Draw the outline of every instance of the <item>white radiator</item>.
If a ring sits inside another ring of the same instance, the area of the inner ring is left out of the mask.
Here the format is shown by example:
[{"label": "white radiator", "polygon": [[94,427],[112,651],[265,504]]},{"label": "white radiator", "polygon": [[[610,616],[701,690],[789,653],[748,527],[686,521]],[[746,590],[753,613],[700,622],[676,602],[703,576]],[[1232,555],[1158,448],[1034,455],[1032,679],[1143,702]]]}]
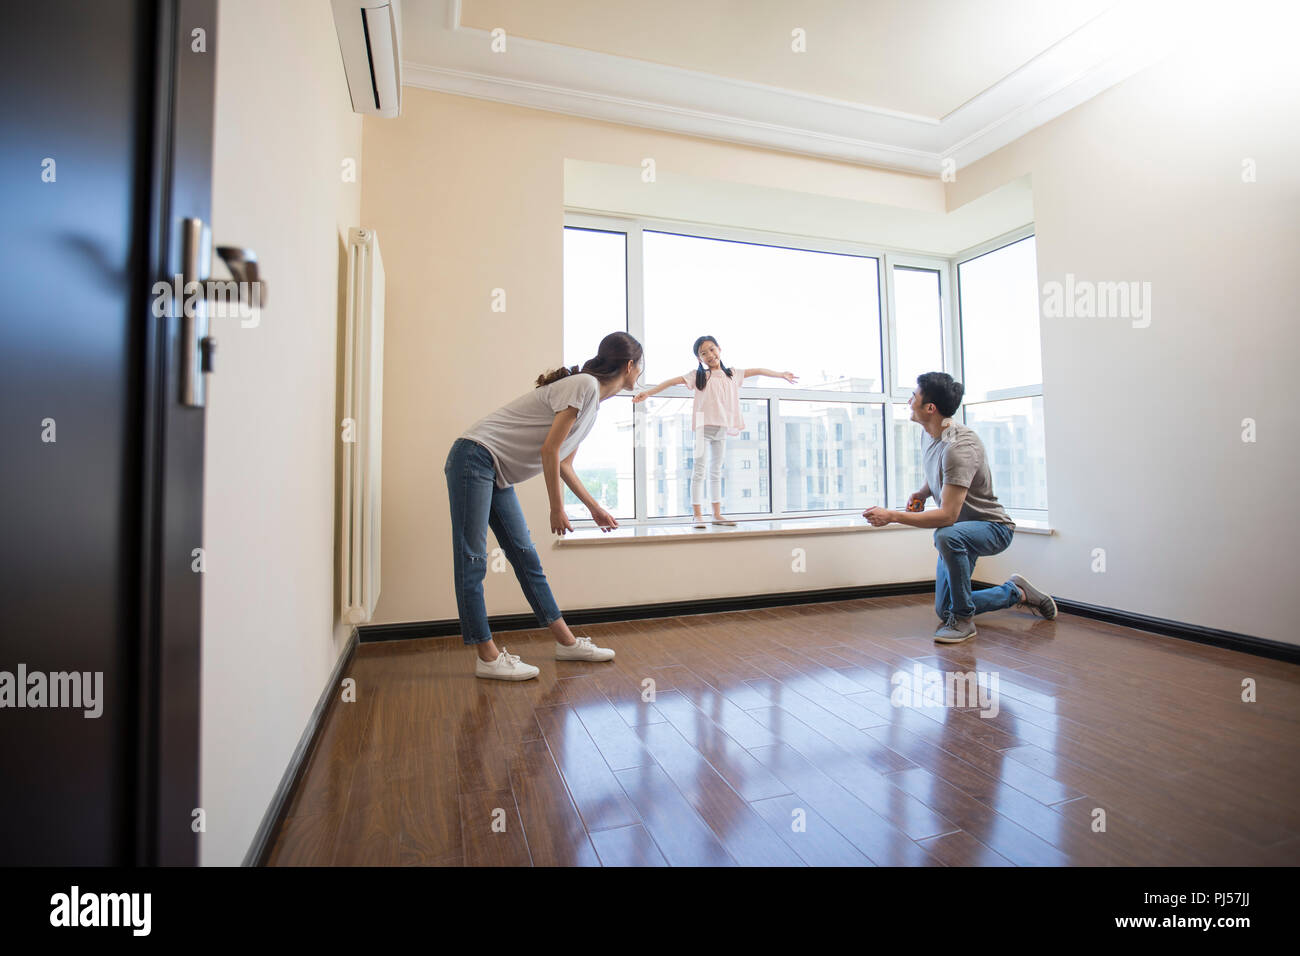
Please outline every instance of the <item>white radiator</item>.
[{"label": "white radiator", "polygon": [[383,338],[385,276],[375,231],[353,227],[348,233],[348,262],[342,434],[343,444],[343,474],[341,504],[341,617],[346,623],[359,624],[371,621],[380,590],[381,470],[382,432]]}]

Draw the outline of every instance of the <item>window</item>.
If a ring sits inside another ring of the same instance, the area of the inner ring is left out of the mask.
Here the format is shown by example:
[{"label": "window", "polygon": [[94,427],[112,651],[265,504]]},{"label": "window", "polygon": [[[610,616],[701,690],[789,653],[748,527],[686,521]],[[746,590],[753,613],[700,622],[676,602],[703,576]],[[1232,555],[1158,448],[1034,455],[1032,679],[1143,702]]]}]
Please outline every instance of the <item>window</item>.
[{"label": "window", "polygon": [[925,372],[944,369],[942,341],[941,272],[936,269],[925,269],[895,265],[892,270],[894,296],[896,353],[894,389],[911,392],[919,375]]},{"label": "window", "polygon": [[[627,329],[626,290],[626,234],[619,232],[566,228],[564,235],[564,315],[563,364],[582,364],[595,355],[598,344],[607,333]],[[575,470],[588,492],[617,519],[632,519],[636,517],[632,444],[632,406],[629,398],[613,397],[602,405],[594,428],[580,446],[574,460]],[[562,495],[567,515],[572,518],[590,518],[587,510],[566,486]]]},{"label": "window", "polygon": [[[801,376],[796,387],[838,391],[879,391],[881,380],[881,332],[879,319],[878,260],[874,258],[648,230],[642,230],[644,318],[643,343],[646,350],[646,382],[657,383],[697,367],[690,346],[701,333],[717,337],[724,365],[787,367]],[[766,390],[796,388],[782,379],[763,378],[750,383]],[[792,335],[791,321],[798,316],[798,335]]]},{"label": "window", "polygon": [[[870,250],[855,244],[693,226],[691,235],[648,221],[571,214],[566,217],[564,362],[585,362],[606,333],[624,327],[646,346],[645,387],[695,371],[690,346],[701,333],[715,335],[728,367],[790,369],[799,381],[749,375],[742,389],[743,428],[726,439],[722,507],[737,516],[855,512],[876,503],[899,508],[923,483],[920,461],[924,435],[905,405],[920,372],[948,370],[968,386],[963,418],[988,444],[996,492],[1009,508],[1046,508],[1036,282],[1032,235],[951,259]],[[636,406],[626,394],[607,400],[574,462],[583,481],[620,520],[673,521],[691,515],[695,450],[691,390],[679,384]],[[566,491],[566,508],[574,519],[587,519],[586,510]]]},{"label": "window", "polygon": [[[597,502],[619,520],[634,519],[636,515],[632,431],[632,403],[630,397],[614,396],[603,402],[592,430],[580,445],[574,459],[574,468],[584,486]],[[585,519],[590,517],[588,510],[566,486],[563,495],[566,514],[572,519]]]},{"label": "window", "polygon": [[[852,410],[848,404],[799,400],[780,400],[779,413],[785,425],[786,479],[787,497],[784,510],[788,512],[861,509],[884,500],[884,475],[875,469],[854,468],[851,483],[868,490],[845,494],[843,483],[828,482],[825,447],[835,433],[835,426],[847,420]],[[869,442],[883,442],[882,404],[867,406],[875,424],[867,432]],[[814,449],[818,465],[809,465]],[[834,493],[827,493],[827,488],[835,488]]]},{"label": "window", "polygon": [[994,492],[1006,508],[1047,511],[1046,476],[1042,406],[1042,396],[980,403],[966,407],[966,423],[979,434],[988,451]]},{"label": "window", "polygon": [[985,401],[1009,389],[1033,386],[1041,394],[1041,357],[1039,331],[1039,302],[1034,238],[1031,236],[958,264],[958,276],[966,393],[966,401]]},{"label": "window", "polygon": [[897,509],[904,506],[910,494],[921,489],[925,482],[922,464],[922,453],[925,436],[921,428],[911,421],[911,410],[906,404],[892,404],[891,426],[893,431],[894,454],[891,475],[891,505]]},{"label": "window", "polygon": [[979,434],[988,452],[994,492],[1005,507],[1024,510],[1047,511],[1038,289],[1034,236],[1028,236],[958,263],[958,280],[966,394],[963,409],[964,421]]},{"label": "window", "polygon": [[[650,477],[659,482],[659,495],[647,503],[646,516],[650,518],[688,517],[692,512],[692,490],[695,449],[691,420],[693,400],[685,397],[664,398],[661,394],[635,407],[644,408],[647,419],[658,422],[658,427],[650,429],[646,460],[650,463]],[[759,488],[755,475],[759,468],[766,469],[766,449],[758,441],[730,435],[725,445],[724,459],[723,510],[737,513],[768,512],[770,508],[766,488]],[[754,434],[753,423],[767,417],[767,401],[745,399],[741,404],[743,418]],[[605,415],[604,406],[617,400],[611,397],[603,404],[599,416]],[[628,449],[633,445],[629,434]],[[703,453],[710,454],[705,444]]]},{"label": "window", "polygon": [[573,228],[566,228],[564,234],[564,262],[563,293],[564,299],[563,362],[566,366],[581,365],[594,356],[600,340],[612,331],[627,331],[626,287],[626,237],[624,233]]}]

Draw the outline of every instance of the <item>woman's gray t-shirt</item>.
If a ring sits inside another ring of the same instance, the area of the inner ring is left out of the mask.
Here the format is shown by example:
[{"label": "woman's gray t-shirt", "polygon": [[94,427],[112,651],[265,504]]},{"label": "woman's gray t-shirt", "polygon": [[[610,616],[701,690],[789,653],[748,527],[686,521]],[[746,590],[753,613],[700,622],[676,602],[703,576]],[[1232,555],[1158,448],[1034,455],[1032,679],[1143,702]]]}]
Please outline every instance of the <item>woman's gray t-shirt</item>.
[{"label": "woman's gray t-shirt", "polygon": [[542,472],[541,449],[558,413],[569,407],[578,408],[578,415],[560,449],[559,456],[561,461],[569,456],[590,431],[595,422],[600,402],[600,383],[590,373],[578,373],[532,390],[475,423],[461,437],[475,441],[489,449],[496,468],[496,484],[500,489],[526,480]]},{"label": "woman's gray t-shirt", "polygon": [[958,521],[977,520],[1008,524],[1014,529],[1015,524],[994,494],[990,470],[987,463],[985,448],[977,433],[966,425],[952,423],[945,429],[941,438],[935,439],[926,434],[922,462],[925,478],[936,503],[940,506],[944,484],[968,488]]}]

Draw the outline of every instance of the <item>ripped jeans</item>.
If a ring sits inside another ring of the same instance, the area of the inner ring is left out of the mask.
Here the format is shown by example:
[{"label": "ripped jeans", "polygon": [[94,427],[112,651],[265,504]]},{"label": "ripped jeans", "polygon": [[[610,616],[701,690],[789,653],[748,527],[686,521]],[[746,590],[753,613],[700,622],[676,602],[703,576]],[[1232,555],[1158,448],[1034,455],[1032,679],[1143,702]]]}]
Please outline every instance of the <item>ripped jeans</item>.
[{"label": "ripped jeans", "polygon": [[450,500],[453,546],[454,583],[463,640],[467,646],[492,640],[483,593],[483,584],[488,566],[487,529],[491,528],[505,556],[509,561],[540,626],[545,627],[562,616],[547,582],[513,487],[497,488],[495,466],[488,448],[468,439],[458,438],[453,444],[444,467]]}]

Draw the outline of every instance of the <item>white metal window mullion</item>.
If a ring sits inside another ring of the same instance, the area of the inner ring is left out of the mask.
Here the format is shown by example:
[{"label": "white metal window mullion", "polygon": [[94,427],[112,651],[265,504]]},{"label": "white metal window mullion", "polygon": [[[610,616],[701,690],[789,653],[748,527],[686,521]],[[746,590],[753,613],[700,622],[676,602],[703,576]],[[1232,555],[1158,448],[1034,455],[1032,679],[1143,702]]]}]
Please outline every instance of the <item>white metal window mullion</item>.
[{"label": "white metal window mullion", "polygon": [[767,487],[769,499],[768,513],[774,518],[778,514],[777,507],[778,502],[775,486],[775,437],[776,415],[773,399],[768,399],[765,403],[767,443],[767,462],[768,478]]},{"label": "white metal window mullion", "polygon": [[[626,256],[627,332],[643,345],[645,340],[643,256],[642,230],[639,222],[626,226]],[[650,426],[646,403],[633,404],[634,478],[635,520],[639,523],[647,521],[651,492],[648,465],[648,430]]]},{"label": "white metal window mullion", "polygon": [[960,348],[960,340],[956,315],[954,278],[955,266],[950,260],[939,271],[942,321],[941,322],[941,344],[944,364],[943,370],[961,382],[959,354]]},{"label": "white metal window mullion", "polygon": [[894,391],[894,371],[897,361],[896,349],[897,327],[897,320],[894,301],[893,267],[896,261],[896,255],[887,252],[879,260],[880,313],[881,337],[882,369],[883,378],[881,391],[887,395],[892,396]]},{"label": "white metal window mullion", "polygon": [[769,432],[770,444],[769,467],[769,484],[773,518],[780,518],[787,514],[787,502],[785,476],[785,434],[784,423],[780,413],[779,398],[769,397]]},{"label": "white metal window mullion", "polygon": [[[949,323],[945,330],[950,333],[946,341],[945,360],[949,365],[946,370],[956,381],[965,382],[964,363],[964,344],[961,323],[961,312],[959,278],[959,268],[960,262],[956,259],[950,259],[948,271],[950,288],[950,308]],[[967,419],[966,406],[964,402],[961,408],[961,424],[968,424]]]},{"label": "white metal window mullion", "polygon": [[882,367],[883,380],[881,390],[886,397],[882,405],[885,451],[882,457],[883,477],[882,486],[885,500],[879,504],[888,509],[893,496],[891,486],[891,465],[897,452],[892,425],[892,401],[894,389],[894,369],[896,361],[896,316],[894,303],[893,264],[893,255],[887,253],[880,258],[880,276],[879,287],[881,291],[880,312]]}]

